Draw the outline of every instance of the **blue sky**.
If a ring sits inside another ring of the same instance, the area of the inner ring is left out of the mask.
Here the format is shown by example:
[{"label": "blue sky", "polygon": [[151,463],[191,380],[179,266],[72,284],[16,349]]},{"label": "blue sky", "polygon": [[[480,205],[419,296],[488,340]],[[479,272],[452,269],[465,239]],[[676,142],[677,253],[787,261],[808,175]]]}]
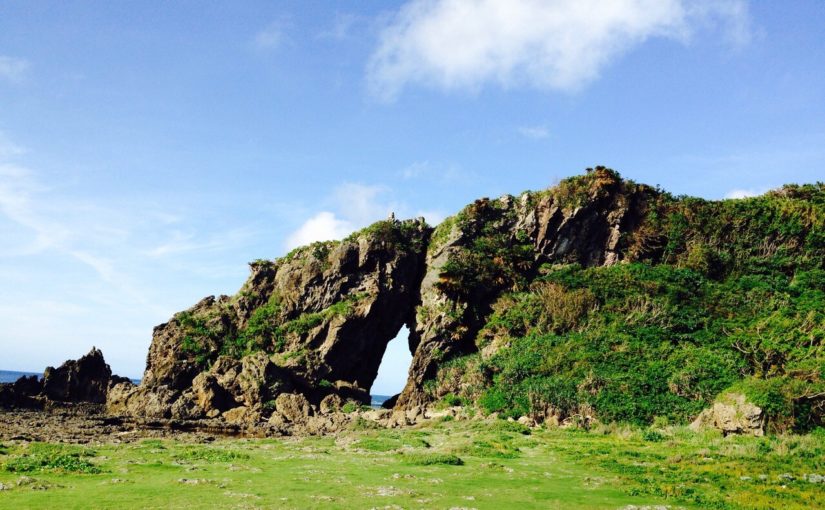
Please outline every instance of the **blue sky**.
[{"label": "blue sky", "polygon": [[[461,0],[325,2],[50,2],[5,0],[0,6],[0,317],[0,369],[38,370],[99,346],[117,373],[140,377],[153,327],[208,294],[234,293],[246,278],[248,260],[277,257],[296,244],[343,235],[395,211],[399,217],[425,215],[432,224],[476,198],[542,188],[595,164],[606,164],[637,181],[660,185],[674,193],[714,198],[747,196],[785,183],[825,180],[825,4],[819,1],[751,2],[744,0]],[[401,388],[409,359],[402,341],[393,341],[374,392],[391,393]]]}]

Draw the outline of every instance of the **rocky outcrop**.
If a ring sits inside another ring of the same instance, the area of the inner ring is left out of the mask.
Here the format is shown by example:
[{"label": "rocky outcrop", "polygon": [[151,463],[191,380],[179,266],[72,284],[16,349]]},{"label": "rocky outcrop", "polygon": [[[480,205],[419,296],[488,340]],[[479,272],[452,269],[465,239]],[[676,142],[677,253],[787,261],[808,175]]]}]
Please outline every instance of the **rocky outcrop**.
[{"label": "rocky outcrop", "polygon": [[767,417],[761,408],[748,401],[745,395],[740,393],[725,393],[719,397],[712,407],[704,410],[690,425],[690,429],[697,430],[705,428],[713,428],[721,431],[724,435],[735,434],[751,435],[760,437],[764,435],[767,421]]},{"label": "rocky outcrop", "polygon": [[475,337],[491,312],[491,305],[503,292],[526,287],[543,264],[577,263],[586,266],[613,264],[630,257],[657,257],[656,249],[645,253],[631,252],[630,235],[639,228],[643,210],[657,193],[651,187],[626,183],[610,170],[598,168],[579,181],[571,181],[547,192],[525,193],[518,197],[507,195],[496,200],[482,199],[466,207],[461,213],[439,225],[428,248],[425,273],[420,290],[421,302],[417,309],[415,327],[411,330],[410,345],[414,355],[407,384],[395,405],[400,408],[409,408],[427,403],[437,396],[424,392],[424,381],[434,378],[442,362],[461,355],[476,352]]},{"label": "rocky outcrop", "polygon": [[69,360],[57,368],[49,367],[45,370],[43,380],[43,393],[48,399],[58,401],[104,403],[112,376],[112,372],[109,366],[105,361],[101,351],[94,347],[89,353],[77,360]]},{"label": "rocky outcrop", "polygon": [[[617,173],[599,167],[586,176],[564,182],[552,190],[494,199],[481,199],[442,223],[434,233],[422,220],[396,221],[394,218],[373,225],[340,242],[317,243],[296,250],[279,260],[250,263],[251,275],[237,295],[206,298],[155,329],[141,387],[118,384],[109,395],[110,412],[166,418],[261,416],[261,420],[300,422],[292,409],[295,406],[305,418],[322,409],[329,415],[348,401],[369,403],[369,391],[388,343],[405,324],[410,330],[409,346],[413,359],[405,390],[392,402],[398,410],[418,409],[440,395],[425,391],[425,381],[433,378],[444,361],[478,350],[473,340],[491,312],[492,304],[502,293],[528,285],[545,263],[613,264],[629,257],[656,257],[655,241],[646,244],[646,250],[632,250],[626,235],[638,228],[646,204],[658,192],[646,186],[621,181]],[[302,397],[307,405],[290,405],[288,413],[274,412],[280,400]]]},{"label": "rocky outcrop", "polygon": [[[366,403],[386,346],[404,324],[412,325],[424,266],[424,254],[431,230],[423,220],[397,221],[391,218],[356,233],[344,241],[318,243],[296,250],[277,261],[257,261],[251,264],[251,275],[236,296],[207,297],[188,310],[175,315],[170,321],[155,328],[143,380],[139,388],[119,384],[108,402],[110,412],[135,415],[148,414],[164,418],[216,417],[242,406],[266,420],[281,395],[301,395],[315,410],[328,395]],[[233,411],[232,419],[243,412]]]},{"label": "rocky outcrop", "polygon": [[127,382],[128,379],[113,375],[100,350],[93,348],[90,352],[77,360],[68,360],[57,368],[51,367],[46,368],[42,379],[35,376],[24,376],[14,383],[0,385],[0,407],[13,408],[41,408],[48,402],[105,404],[111,386]]}]

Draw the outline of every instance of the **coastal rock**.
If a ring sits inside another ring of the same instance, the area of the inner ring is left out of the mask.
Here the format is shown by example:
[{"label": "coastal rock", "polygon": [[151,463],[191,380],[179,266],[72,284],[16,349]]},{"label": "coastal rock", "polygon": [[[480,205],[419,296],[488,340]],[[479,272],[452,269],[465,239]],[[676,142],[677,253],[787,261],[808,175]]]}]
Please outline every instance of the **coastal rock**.
[{"label": "coastal rock", "polygon": [[207,418],[212,418],[217,417],[223,412],[237,406],[239,404],[226,389],[218,383],[217,377],[213,374],[209,373],[201,373],[192,381],[192,390],[194,398],[194,402],[202,409]]},{"label": "coastal rock", "polygon": [[177,314],[168,322],[155,328],[141,387],[150,392],[162,387],[177,393],[178,397],[192,389],[197,403],[211,416],[240,405],[263,411],[263,405],[284,393],[300,393],[315,406],[332,391],[342,399],[370,403],[368,390],[375,378],[387,344],[405,324],[412,324],[420,279],[423,274],[424,252],[431,230],[422,219],[405,221],[390,219],[373,225],[340,242],[317,243],[299,249],[276,261],[257,261],[250,264],[251,275],[236,296],[207,297],[188,310]]},{"label": "coastal rock", "polygon": [[240,406],[224,412],[222,418],[228,423],[241,425],[246,424],[255,424],[261,421],[261,413],[245,406]]},{"label": "coastal rock", "polygon": [[[577,263],[585,266],[610,265],[627,259],[629,247],[620,242],[639,227],[640,211],[655,192],[652,188],[641,185],[629,185],[612,171],[599,166],[582,179],[580,189],[561,188],[551,192],[526,193],[518,198],[508,195],[495,200],[487,199],[478,200],[439,225],[427,250],[424,277],[420,287],[421,304],[417,307],[415,324],[410,333],[409,343],[414,354],[407,383],[396,403],[397,409],[409,409],[444,396],[429,394],[424,388],[424,381],[435,378],[441,364],[455,357],[478,352],[475,338],[492,311],[492,305],[499,296],[519,285],[519,277],[529,282],[544,263]],[[652,252],[641,256],[656,256]]]},{"label": "coastal rock", "polygon": [[278,396],[275,401],[275,409],[277,413],[288,421],[298,423],[303,423],[312,413],[312,409],[308,401],[304,395],[299,393],[285,393]]},{"label": "coastal rock", "polygon": [[110,387],[125,382],[131,383],[128,379],[113,375],[100,350],[93,348],[90,352],[77,360],[68,360],[57,368],[47,367],[42,378],[35,376],[24,376],[10,384],[0,384],[0,408],[18,408],[41,409],[52,407],[58,403],[69,404],[101,404],[106,402]]},{"label": "coastal rock", "polygon": [[48,367],[45,372],[43,379],[43,394],[50,400],[70,402],[84,402],[101,403],[105,402],[112,373],[100,350],[93,348],[89,353],[77,360],[68,360],[58,368]]},{"label": "coastal rock", "polygon": [[319,409],[322,414],[330,414],[338,411],[342,408],[344,404],[344,400],[337,394],[330,394],[322,399],[319,405]]},{"label": "coastal rock", "polygon": [[694,430],[705,428],[714,428],[721,431],[724,435],[733,434],[743,434],[757,436],[765,435],[766,417],[761,408],[748,401],[745,395],[738,393],[725,393],[710,408],[703,410],[697,418],[691,423],[690,428]]}]

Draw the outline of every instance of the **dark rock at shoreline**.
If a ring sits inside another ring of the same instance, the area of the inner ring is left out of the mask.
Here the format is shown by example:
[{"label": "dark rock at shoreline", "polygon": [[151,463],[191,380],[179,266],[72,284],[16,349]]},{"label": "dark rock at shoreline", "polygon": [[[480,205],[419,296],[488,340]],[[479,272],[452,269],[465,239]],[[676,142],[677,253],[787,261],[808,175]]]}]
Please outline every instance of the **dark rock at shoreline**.
[{"label": "dark rock at shoreline", "polygon": [[93,347],[90,352],[77,360],[68,360],[57,368],[47,367],[42,378],[35,376],[23,376],[13,383],[0,384],[0,408],[40,409],[49,406],[51,402],[82,403],[102,404],[106,402],[109,389],[114,383],[121,383],[129,379],[112,375],[111,369],[104,359],[102,352]]}]

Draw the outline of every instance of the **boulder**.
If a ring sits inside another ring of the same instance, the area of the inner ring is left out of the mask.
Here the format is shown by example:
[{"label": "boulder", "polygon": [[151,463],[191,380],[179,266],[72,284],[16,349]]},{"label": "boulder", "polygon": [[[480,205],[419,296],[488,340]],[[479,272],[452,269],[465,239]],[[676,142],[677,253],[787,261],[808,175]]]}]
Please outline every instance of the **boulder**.
[{"label": "boulder", "polygon": [[130,382],[113,385],[107,396],[106,407],[107,413],[118,416],[124,416],[128,415],[143,419],[164,419],[171,418],[173,405],[182,394],[166,386],[158,386],[151,389],[141,386],[136,386]]},{"label": "boulder", "polygon": [[304,395],[299,393],[285,393],[278,396],[275,401],[275,411],[288,421],[295,423],[304,423],[308,417],[312,415],[312,409],[308,401]]},{"label": "boulder", "polygon": [[219,384],[216,376],[210,373],[204,372],[195,377],[192,383],[192,389],[194,400],[208,418],[215,418],[225,411],[237,406],[238,402],[234,398],[224,387]]},{"label": "boulder", "polygon": [[329,394],[321,400],[319,406],[319,410],[321,414],[329,414],[340,411],[344,404],[344,400],[340,396],[336,394]]},{"label": "boulder", "polygon": [[58,368],[48,367],[45,372],[43,379],[43,393],[48,399],[57,401],[102,403],[106,402],[106,398],[112,373],[100,350],[93,348],[88,354],[77,360],[68,360]]},{"label": "boulder", "polygon": [[246,406],[240,406],[224,412],[222,416],[225,421],[231,424],[246,425],[253,425],[259,423],[261,420],[261,413]]},{"label": "boulder", "polygon": [[171,405],[171,418],[179,420],[196,420],[204,417],[204,410],[196,403],[193,391],[186,391]]},{"label": "boulder", "polygon": [[278,394],[291,391],[293,387],[288,373],[280,367],[273,363],[269,355],[261,351],[246,356],[239,360],[224,356],[220,356],[209,372],[216,376],[218,384],[231,394],[235,400],[251,408],[261,408],[264,402],[274,399]]},{"label": "boulder", "polygon": [[719,397],[712,407],[704,410],[699,415],[690,425],[690,429],[697,430],[704,428],[714,428],[720,430],[724,435],[733,434],[743,434],[763,437],[767,420],[761,408],[748,401],[746,395],[739,393],[726,393]]}]

